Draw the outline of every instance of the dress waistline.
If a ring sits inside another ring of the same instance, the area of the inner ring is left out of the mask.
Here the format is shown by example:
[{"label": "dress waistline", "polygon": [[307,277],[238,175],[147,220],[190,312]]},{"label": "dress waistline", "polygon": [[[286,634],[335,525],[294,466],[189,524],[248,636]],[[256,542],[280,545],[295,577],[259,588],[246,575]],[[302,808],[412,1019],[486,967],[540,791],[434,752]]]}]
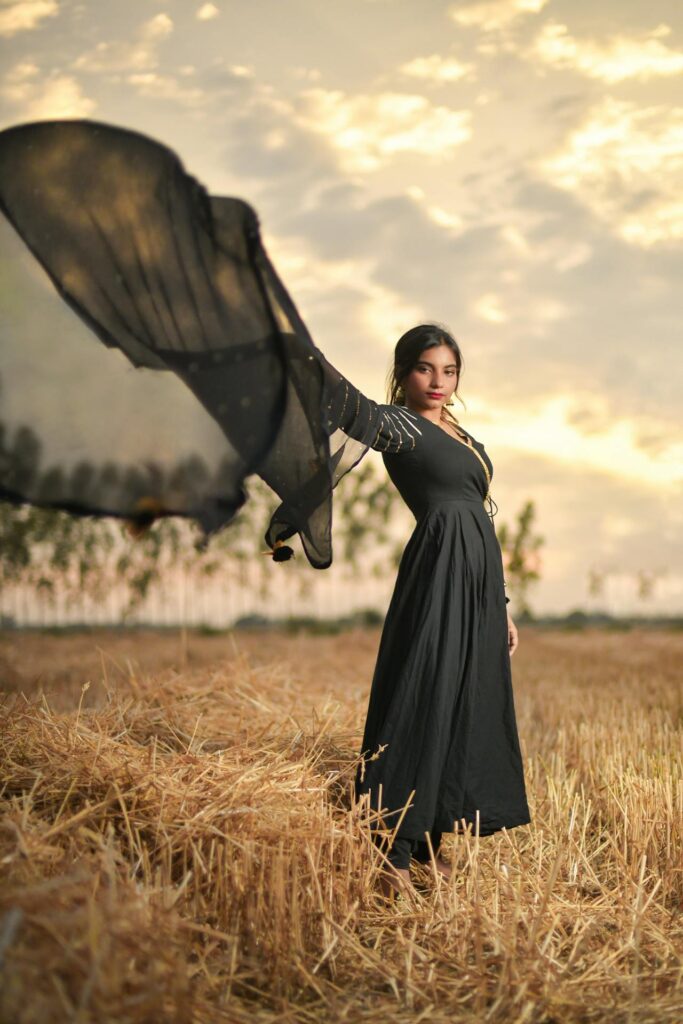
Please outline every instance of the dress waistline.
[{"label": "dress waistline", "polygon": [[444,504],[455,503],[468,503],[482,506],[483,508],[485,499],[481,498],[469,498],[459,497],[457,498],[450,498],[438,499],[431,502],[426,506],[427,510]]},{"label": "dress waistline", "polygon": [[443,506],[454,504],[464,504],[477,506],[486,512],[484,498],[477,499],[460,497],[458,498],[447,498],[434,500],[426,504],[421,506],[419,512],[414,513],[418,522],[431,512]]}]

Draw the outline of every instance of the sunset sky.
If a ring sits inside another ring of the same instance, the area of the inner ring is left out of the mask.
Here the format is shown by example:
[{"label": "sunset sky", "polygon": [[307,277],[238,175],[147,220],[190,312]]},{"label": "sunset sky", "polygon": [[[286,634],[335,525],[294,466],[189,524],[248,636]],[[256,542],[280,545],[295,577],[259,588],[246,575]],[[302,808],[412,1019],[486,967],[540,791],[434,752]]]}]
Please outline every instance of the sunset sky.
[{"label": "sunset sky", "polygon": [[[543,579],[532,595],[536,612],[602,605],[612,611],[683,612],[683,444],[681,407],[683,388],[683,7],[680,0],[490,0],[452,3],[417,0],[190,2],[186,0],[118,0],[113,4],[64,0],[0,1],[0,127],[43,118],[86,117],[135,128],[171,146],[213,194],[241,196],[258,210],[266,246],[320,349],[361,391],[381,402],[395,343],[402,332],[425,319],[447,324],[462,346],[465,363],[456,415],[485,446],[495,466],[492,488],[500,522],[512,522],[525,501],[534,500],[543,545]],[[651,600],[639,600],[634,579],[639,571],[662,573]],[[587,595],[591,569],[613,574],[602,600]]]}]

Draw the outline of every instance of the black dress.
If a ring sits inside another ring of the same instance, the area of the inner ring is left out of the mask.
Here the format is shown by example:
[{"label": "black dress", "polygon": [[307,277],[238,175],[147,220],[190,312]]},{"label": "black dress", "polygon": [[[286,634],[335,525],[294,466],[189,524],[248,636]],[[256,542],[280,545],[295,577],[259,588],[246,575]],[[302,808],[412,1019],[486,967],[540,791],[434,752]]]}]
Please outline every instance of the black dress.
[{"label": "black dress", "polygon": [[[513,698],[501,550],[483,500],[487,492],[486,472],[474,452],[435,423],[420,416],[414,447],[382,455],[389,475],[417,520],[404,550],[381,637],[362,744],[363,759],[356,782],[356,794],[370,793],[373,810],[385,810],[384,825],[394,830],[405,805],[409,805],[395,835],[420,841],[428,833],[454,831],[469,823],[483,835],[530,822]],[[492,477],[493,467],[483,445],[464,431],[485,461]]]},{"label": "black dress", "polygon": [[[417,519],[405,549],[383,630],[362,746],[368,756],[385,747],[358,775],[357,793],[370,792],[373,806],[395,812],[414,796],[397,834],[410,838],[478,819],[480,834],[529,822],[512,694],[500,547],[484,505],[486,474],[474,451],[406,407],[383,405],[369,399],[331,365],[315,345],[265,250],[255,210],[241,198],[211,196],[168,147],[140,133],[99,122],[73,119],[20,124],[0,132],[0,465],[0,499],[92,516],[116,516],[146,527],[162,516],[187,516],[201,528],[204,545],[248,500],[248,476],[258,474],[280,498],[264,536],[276,562],[293,553],[285,541],[297,533],[310,566],[324,570],[332,561],[331,523],[333,487],[372,448],[381,452],[392,479]],[[492,471],[483,446],[473,441]]]}]

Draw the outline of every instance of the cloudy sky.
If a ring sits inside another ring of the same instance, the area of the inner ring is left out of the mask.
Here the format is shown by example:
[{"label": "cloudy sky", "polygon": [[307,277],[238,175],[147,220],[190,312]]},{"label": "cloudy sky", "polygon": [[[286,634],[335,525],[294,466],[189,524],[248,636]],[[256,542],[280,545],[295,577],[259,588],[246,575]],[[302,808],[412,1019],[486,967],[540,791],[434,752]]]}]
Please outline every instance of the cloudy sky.
[{"label": "cloudy sky", "polygon": [[[136,128],[171,146],[212,193],[242,196],[257,208],[266,246],[323,353],[364,392],[380,402],[395,343],[403,330],[425,319],[443,322],[454,332],[464,353],[461,422],[485,445],[495,465],[492,493],[499,507],[497,522],[512,522],[527,500],[535,501],[538,531],[544,536],[542,580],[533,597],[536,611],[557,611],[598,604],[613,610],[683,611],[683,568],[680,555],[683,485],[682,389],[683,91],[683,9],[679,0],[468,0],[448,3],[435,0],[253,0],[249,3],[154,0],[79,3],[72,0],[0,0],[0,126],[44,118],[87,117]],[[589,572],[607,573],[607,588],[600,602],[588,597]],[[659,574],[653,598],[638,599],[636,574]]]}]

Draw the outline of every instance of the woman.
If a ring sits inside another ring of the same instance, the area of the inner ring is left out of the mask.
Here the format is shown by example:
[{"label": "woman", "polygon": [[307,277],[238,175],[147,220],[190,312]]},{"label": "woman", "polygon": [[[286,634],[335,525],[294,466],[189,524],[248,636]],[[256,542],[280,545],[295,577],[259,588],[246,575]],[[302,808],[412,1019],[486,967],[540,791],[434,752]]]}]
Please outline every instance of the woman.
[{"label": "woman", "polygon": [[409,882],[409,859],[430,860],[428,834],[439,872],[448,877],[451,868],[438,854],[442,833],[470,823],[482,836],[530,822],[516,725],[509,658],[518,645],[517,630],[506,608],[501,553],[492,523],[484,508],[493,468],[484,446],[474,439],[448,410],[461,378],[462,358],[458,344],[444,328],[426,323],[406,332],[396,346],[390,401],[418,415],[413,444],[382,454],[388,473],[417,521],[401,558],[396,584],[383,627],[362,744],[363,759],[356,780],[356,795],[368,794],[373,811],[384,812],[385,827],[394,834],[388,854],[391,870],[388,881],[399,887]]},{"label": "woman", "polygon": [[444,328],[425,324],[408,331],[397,344],[390,402],[382,406],[359,392],[317,349],[262,244],[256,211],[241,199],[210,196],[169,148],[139,133],[99,122],[73,119],[19,124],[0,133],[0,256],[3,316],[2,384],[0,499],[131,521],[137,534],[162,515],[186,516],[199,524],[203,544],[230,522],[247,499],[246,480],[256,472],[280,498],[265,535],[273,561],[285,561],[294,553],[285,541],[297,532],[310,565],[323,570],[332,562],[332,489],[371,447],[382,452],[388,472],[417,520],[402,557],[378,652],[356,787],[395,832],[389,858],[399,881],[405,881],[411,855],[424,860],[427,834],[437,849],[441,833],[471,822],[482,835],[529,822],[509,671],[517,630],[506,615],[501,551],[485,507],[493,467],[485,451],[445,408],[455,394],[463,361],[457,344]]}]

